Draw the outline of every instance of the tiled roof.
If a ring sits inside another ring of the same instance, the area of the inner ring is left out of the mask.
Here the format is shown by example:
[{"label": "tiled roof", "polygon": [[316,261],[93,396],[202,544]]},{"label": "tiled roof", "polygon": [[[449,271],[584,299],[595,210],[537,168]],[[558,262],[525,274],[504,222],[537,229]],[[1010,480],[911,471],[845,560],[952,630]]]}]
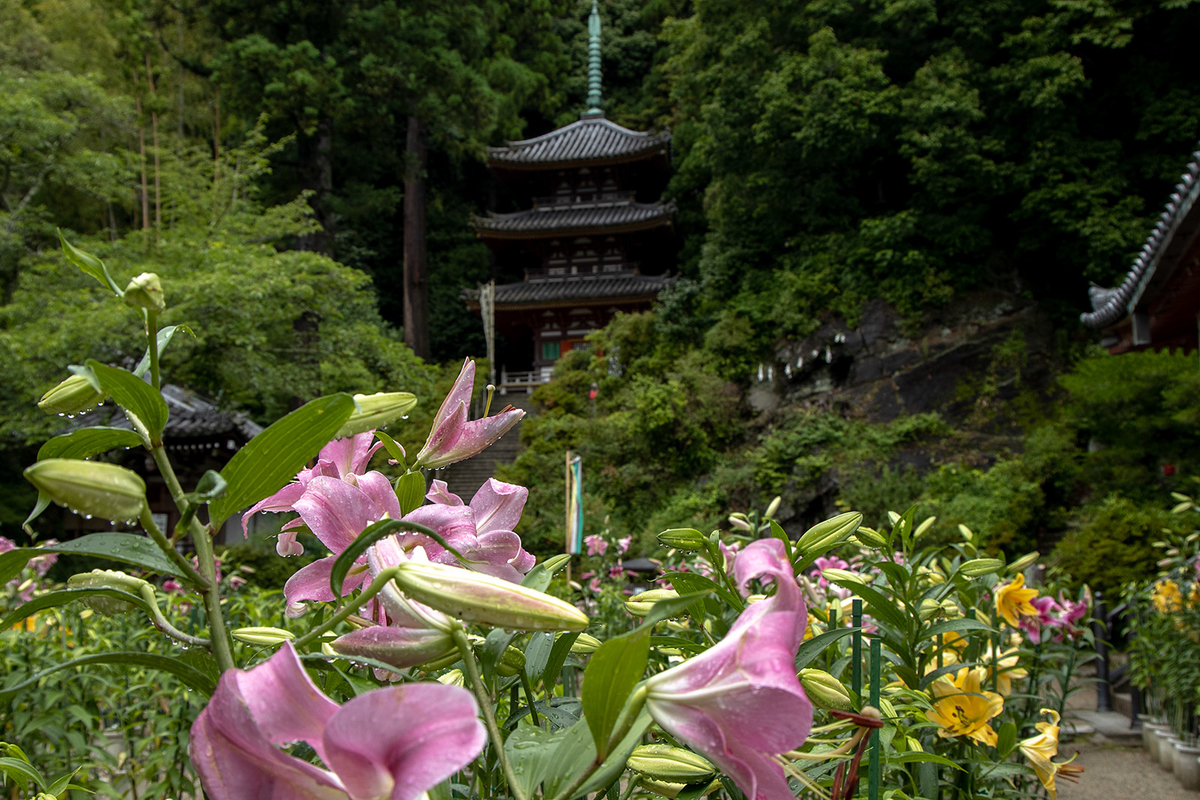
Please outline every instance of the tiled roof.
[{"label": "tiled roof", "polygon": [[1104,328],[1119,321],[1133,311],[1158,270],[1165,267],[1169,271],[1174,265],[1165,263],[1182,255],[1181,243],[1174,240],[1183,232],[1182,238],[1188,238],[1194,231],[1198,222],[1192,212],[1200,191],[1200,150],[1197,149],[1175,188],[1158,222],[1146,241],[1122,283],[1113,289],[1091,288],[1090,293],[1094,311],[1081,314],[1081,321],[1091,328]]},{"label": "tiled roof", "polygon": [[[171,439],[185,439],[237,435],[247,440],[264,430],[242,413],[221,411],[215,403],[192,392],[177,386],[168,384],[162,387],[162,394],[168,405],[169,417],[164,432],[164,438],[169,444]],[[128,429],[132,427],[123,413],[113,408],[109,402],[77,418],[71,426],[72,429],[96,425],[104,425]]]},{"label": "tiled roof", "polygon": [[473,216],[472,223],[479,236],[490,238],[535,238],[546,232],[565,233],[569,232],[580,233],[600,229],[611,233],[641,230],[669,224],[676,211],[675,204],[659,202],[648,204],[637,203],[630,200],[539,207],[508,214],[490,213],[486,216]]},{"label": "tiled roof", "polygon": [[519,168],[534,168],[553,165],[577,164],[584,162],[626,161],[661,151],[665,153],[671,138],[669,132],[653,134],[633,131],[599,116],[584,118],[538,137],[506,143],[506,146],[489,148],[489,161],[496,167]]},{"label": "tiled roof", "polygon": [[[495,299],[496,307],[551,305],[566,302],[588,300],[619,300],[652,299],[661,291],[671,285],[674,279],[668,276],[625,275],[574,276],[537,279],[495,286]],[[478,303],[478,290],[466,290],[464,294],[469,302]]]}]

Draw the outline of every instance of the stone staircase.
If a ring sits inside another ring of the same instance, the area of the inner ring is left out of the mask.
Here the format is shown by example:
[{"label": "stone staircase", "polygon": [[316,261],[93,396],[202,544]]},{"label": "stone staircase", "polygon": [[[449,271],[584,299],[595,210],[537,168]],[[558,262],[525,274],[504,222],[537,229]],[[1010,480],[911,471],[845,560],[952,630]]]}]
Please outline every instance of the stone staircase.
[{"label": "stone staircase", "polygon": [[[465,502],[469,502],[476,492],[489,478],[494,477],[497,465],[512,463],[523,448],[519,440],[524,420],[481,454],[470,459],[451,465],[443,470],[434,473],[431,477],[445,481],[450,491],[461,497]],[[493,399],[493,413],[509,405],[522,409],[529,413],[532,407],[529,395],[524,393],[512,393],[502,396],[498,394]]]}]

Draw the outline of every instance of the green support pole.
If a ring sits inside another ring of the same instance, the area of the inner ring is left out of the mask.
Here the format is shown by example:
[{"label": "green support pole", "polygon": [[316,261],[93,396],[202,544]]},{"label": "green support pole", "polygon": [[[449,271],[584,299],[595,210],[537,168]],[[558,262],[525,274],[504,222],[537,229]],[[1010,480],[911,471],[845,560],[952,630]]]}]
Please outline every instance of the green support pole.
[{"label": "green support pole", "polygon": [[861,703],[862,691],[862,641],[861,637],[862,617],[862,599],[855,598],[852,603],[852,620],[855,631],[852,635],[852,688],[857,698]]},{"label": "green support pole", "polygon": [[[868,800],[878,800],[880,784],[880,729],[873,729],[870,735],[868,781]],[[882,655],[881,650],[881,642],[879,638],[872,638],[870,645],[871,654],[870,663],[871,676],[870,683],[870,704],[876,708],[880,708],[881,670]]]}]

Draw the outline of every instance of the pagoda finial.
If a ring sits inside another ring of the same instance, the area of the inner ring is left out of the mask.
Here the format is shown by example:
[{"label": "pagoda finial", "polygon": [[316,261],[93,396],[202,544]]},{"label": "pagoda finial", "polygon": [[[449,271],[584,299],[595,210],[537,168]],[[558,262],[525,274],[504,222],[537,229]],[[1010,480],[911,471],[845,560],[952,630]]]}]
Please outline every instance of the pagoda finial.
[{"label": "pagoda finial", "polygon": [[588,108],[583,116],[588,117],[603,116],[601,90],[601,23],[598,9],[597,0],[593,0],[588,22],[589,43],[588,58],[588,93],[587,102]]}]

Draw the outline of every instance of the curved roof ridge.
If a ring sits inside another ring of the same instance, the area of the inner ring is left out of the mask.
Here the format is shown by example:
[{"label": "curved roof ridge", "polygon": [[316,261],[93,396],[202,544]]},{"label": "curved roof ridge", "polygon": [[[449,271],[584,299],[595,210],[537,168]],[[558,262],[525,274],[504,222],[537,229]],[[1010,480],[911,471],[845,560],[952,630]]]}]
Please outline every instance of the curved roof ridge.
[{"label": "curved roof ridge", "polygon": [[1094,310],[1080,315],[1081,322],[1088,327],[1103,328],[1115,323],[1131,311],[1154,272],[1169,243],[1185,217],[1192,209],[1200,195],[1200,149],[1197,148],[1170,197],[1158,221],[1121,284],[1104,295],[1097,295],[1102,299]]},{"label": "curved roof ridge", "polygon": [[599,161],[630,157],[666,144],[671,138],[670,131],[652,132],[631,130],[599,115],[583,118],[544,134],[526,139],[506,142],[504,146],[488,148],[490,160],[507,164],[524,164],[557,163],[577,161]]}]

